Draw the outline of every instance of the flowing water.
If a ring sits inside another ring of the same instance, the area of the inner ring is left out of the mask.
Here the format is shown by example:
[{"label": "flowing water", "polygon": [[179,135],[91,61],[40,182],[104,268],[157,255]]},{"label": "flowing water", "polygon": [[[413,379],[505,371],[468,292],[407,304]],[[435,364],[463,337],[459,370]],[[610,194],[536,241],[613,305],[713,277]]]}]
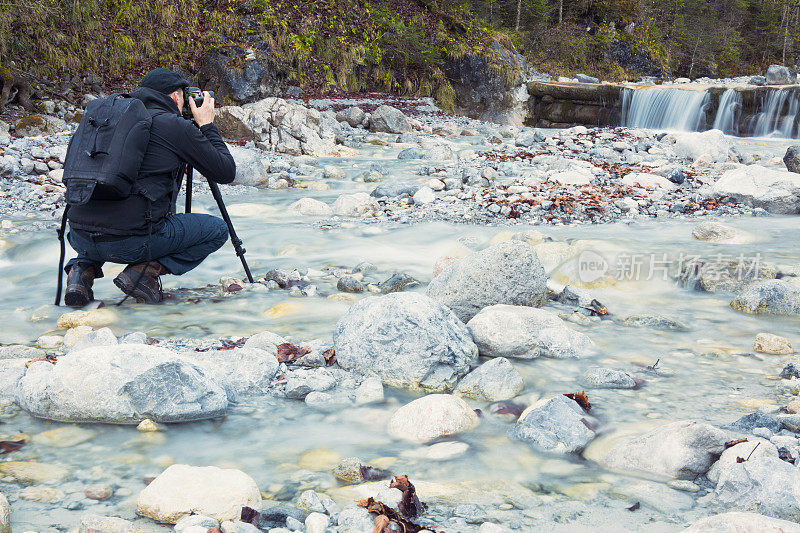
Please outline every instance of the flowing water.
[{"label": "flowing water", "polygon": [[783,89],[768,92],[759,105],[760,112],[752,117],[754,123],[752,132],[752,136],[761,137],[771,135],[787,138],[791,138],[797,134],[796,126],[800,109],[800,96],[794,91]]},{"label": "flowing water", "polygon": [[739,135],[739,130],[738,125],[741,112],[742,98],[740,93],[733,89],[728,89],[721,95],[716,117],[713,125],[713,129],[717,129],[731,135]]},{"label": "flowing water", "polygon": [[[549,503],[568,499],[562,493],[582,484],[625,485],[634,479],[604,470],[589,459],[545,456],[506,439],[508,424],[486,417],[477,429],[451,439],[469,444],[465,454],[443,462],[416,458],[419,446],[391,440],[384,427],[394,409],[414,396],[387,388],[386,404],[322,414],[299,402],[262,397],[243,399],[225,420],[172,426],[164,433],[141,434],[131,427],[84,425],[97,434],[89,441],[63,450],[34,442],[15,454],[16,460],[31,458],[65,466],[77,480],[61,484],[62,490],[79,494],[88,482],[107,482],[135,498],[145,476],[156,474],[171,462],[236,467],[250,474],[264,491],[279,497],[307,487],[330,485],[330,478],[298,472],[298,458],[307,450],[322,448],[367,461],[382,457],[397,458],[391,470],[408,474],[412,481],[463,482],[474,488],[486,488],[490,478],[519,483],[539,494],[542,516]],[[647,381],[641,390],[589,392],[603,434],[632,426],[642,431],[654,422],[696,418],[723,425],[749,412],[736,402],[773,395],[774,382],[766,379],[780,370],[782,358],[772,355],[763,360],[749,356],[755,334],[765,331],[790,337],[797,334],[797,319],[749,316],[734,312],[728,305],[732,295],[692,292],[645,268],[639,280],[625,280],[594,289],[597,296],[617,318],[633,314],[662,314],[689,326],[684,332],[624,327],[611,319],[582,329],[599,345],[600,354],[589,360],[549,360],[513,361],[525,379],[527,400],[583,389],[578,379],[586,367],[596,364],[632,371]],[[354,220],[328,226],[285,215],[285,207],[303,195],[330,201],[343,192],[373,188],[347,180],[328,180],[330,191],[261,190],[242,195],[240,190],[223,188],[238,234],[243,238],[252,270],[259,275],[272,268],[322,269],[329,265],[351,267],[362,261],[372,262],[382,271],[401,270],[427,283],[437,258],[457,248],[481,246],[504,228],[427,222],[413,225],[372,225]],[[117,333],[141,330],[154,337],[242,336],[269,329],[297,341],[329,337],[348,304],[319,297],[291,298],[284,290],[258,293],[248,292],[194,304],[128,305],[118,309]],[[800,229],[795,218],[773,217],[726,221],[757,236],[752,244],[729,246],[693,241],[691,231],[696,221],[659,221],[625,224],[536,228],[552,238],[578,244],[573,249],[593,249],[611,258],[637,256],[645,266],[652,260],[676,259],[682,254],[752,256],[783,265],[800,265]],[[65,310],[50,306],[55,280],[57,242],[51,232],[18,232],[2,236],[9,244],[0,254],[0,312],[3,316],[0,343],[30,343],[54,327],[56,317]],[[119,516],[131,516],[131,500],[117,496],[109,503],[82,503],[71,511],[67,505],[19,501],[14,503],[14,530],[56,531],[85,512]],[[610,509],[616,525],[598,523],[586,515],[597,531],[613,531],[625,520],[636,530],[675,531],[686,517],[709,514],[701,505],[677,518],[648,509],[635,516],[624,509],[631,504],[602,495],[591,501],[591,509]],[[195,270],[180,278],[166,278],[166,288],[200,287],[237,272],[238,262],[229,243]],[[387,167],[387,180],[422,179],[413,173],[418,163],[397,161],[395,149],[368,148],[347,163],[349,179],[377,160]],[[64,425],[36,420],[7,406],[0,413],[9,434],[18,431],[34,434]],[[778,141],[739,141],[740,149],[780,155],[787,145]],[[97,284],[96,297],[112,302],[120,295],[112,285],[113,267]],[[195,198],[196,211],[216,212],[209,195]],[[648,376],[640,366],[656,363],[672,376]],[[550,263],[556,280],[569,281],[571,269]],[[572,531],[573,524],[553,524],[542,518],[546,530]],[[1,492],[13,495],[20,487],[0,483]],[[282,303],[281,312],[267,312]],[[320,162],[343,164],[340,159]],[[25,218],[13,222],[24,227]],[[570,311],[554,305],[551,310]]]},{"label": "flowing water", "polygon": [[625,89],[623,95],[621,125],[636,128],[688,131],[696,131],[700,129],[705,129],[705,110],[709,103],[711,97],[707,91],[684,89],[667,89],[656,87],[640,89]]}]

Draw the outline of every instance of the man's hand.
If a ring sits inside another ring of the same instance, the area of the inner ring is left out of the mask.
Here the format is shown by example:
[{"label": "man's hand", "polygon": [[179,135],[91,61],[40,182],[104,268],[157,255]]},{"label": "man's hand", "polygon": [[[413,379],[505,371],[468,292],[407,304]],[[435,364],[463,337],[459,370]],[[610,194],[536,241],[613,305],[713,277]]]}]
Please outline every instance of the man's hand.
[{"label": "man's hand", "polygon": [[202,105],[198,108],[195,103],[194,98],[190,98],[188,103],[193,116],[196,122],[199,127],[212,123],[214,119],[214,101],[209,92],[204,91],[204,100]]}]

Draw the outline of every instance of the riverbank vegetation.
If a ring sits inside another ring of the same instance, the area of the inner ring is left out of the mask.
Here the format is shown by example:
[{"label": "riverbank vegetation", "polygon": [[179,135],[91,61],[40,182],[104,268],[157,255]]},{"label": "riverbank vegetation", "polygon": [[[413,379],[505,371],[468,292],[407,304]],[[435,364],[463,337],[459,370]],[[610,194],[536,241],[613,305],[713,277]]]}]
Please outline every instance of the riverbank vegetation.
[{"label": "riverbank vegetation", "polygon": [[478,54],[494,61],[493,41],[518,50],[534,68],[556,75],[572,75],[581,72],[608,79],[634,78],[643,74],[669,76],[728,76],[761,73],[769,63],[794,64],[800,14],[798,3],[787,0],[560,0],[217,0],[213,1],[177,0],[158,6],[139,0],[0,0],[0,58],[4,66],[20,73],[53,79],[68,79],[91,72],[111,86],[136,79],[152,66],[168,64],[196,73],[205,53],[219,46],[235,45],[251,51],[282,69],[293,83],[322,92],[354,92],[370,90],[433,96],[446,103],[452,100],[452,88],[443,71],[444,62]]}]

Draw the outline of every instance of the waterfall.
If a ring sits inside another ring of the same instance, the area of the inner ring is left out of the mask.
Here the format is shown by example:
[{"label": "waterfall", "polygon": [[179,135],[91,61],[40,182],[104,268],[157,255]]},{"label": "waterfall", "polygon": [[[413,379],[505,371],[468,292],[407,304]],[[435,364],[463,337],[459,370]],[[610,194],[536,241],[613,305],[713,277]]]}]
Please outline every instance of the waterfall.
[{"label": "waterfall", "polygon": [[753,124],[752,135],[758,137],[773,135],[790,139],[796,132],[797,116],[800,109],[800,99],[796,92],[784,89],[768,91],[762,99],[759,107],[760,111],[752,119]]},{"label": "waterfall", "polygon": [[622,110],[622,125],[629,127],[640,128],[687,131],[696,131],[707,127],[705,120],[705,111],[710,99],[710,94],[706,91],[653,87],[644,89],[632,89],[626,88],[623,95]]},{"label": "waterfall", "polygon": [[738,127],[739,117],[742,106],[742,97],[740,93],[733,89],[727,89],[720,98],[717,114],[713,126],[714,129],[720,130],[727,134],[738,135]]}]

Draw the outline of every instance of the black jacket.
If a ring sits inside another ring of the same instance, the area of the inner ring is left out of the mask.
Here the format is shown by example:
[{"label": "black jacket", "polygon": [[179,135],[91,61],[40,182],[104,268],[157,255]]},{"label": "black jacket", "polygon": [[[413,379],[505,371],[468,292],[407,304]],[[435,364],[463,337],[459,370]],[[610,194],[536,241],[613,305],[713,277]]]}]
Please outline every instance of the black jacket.
[{"label": "black jacket", "polygon": [[167,214],[175,211],[175,205],[186,163],[190,164],[202,174],[224,185],[235,179],[235,162],[213,123],[198,128],[191,122],[180,117],[177,106],[168,95],[146,88],[140,88],[133,92],[132,96],[141,100],[152,115],[150,138],[135,186],[135,193],[126,199],[113,201],[91,200],[85,205],[71,207],[67,215],[72,229],[116,235],[143,235],[161,228]]}]

